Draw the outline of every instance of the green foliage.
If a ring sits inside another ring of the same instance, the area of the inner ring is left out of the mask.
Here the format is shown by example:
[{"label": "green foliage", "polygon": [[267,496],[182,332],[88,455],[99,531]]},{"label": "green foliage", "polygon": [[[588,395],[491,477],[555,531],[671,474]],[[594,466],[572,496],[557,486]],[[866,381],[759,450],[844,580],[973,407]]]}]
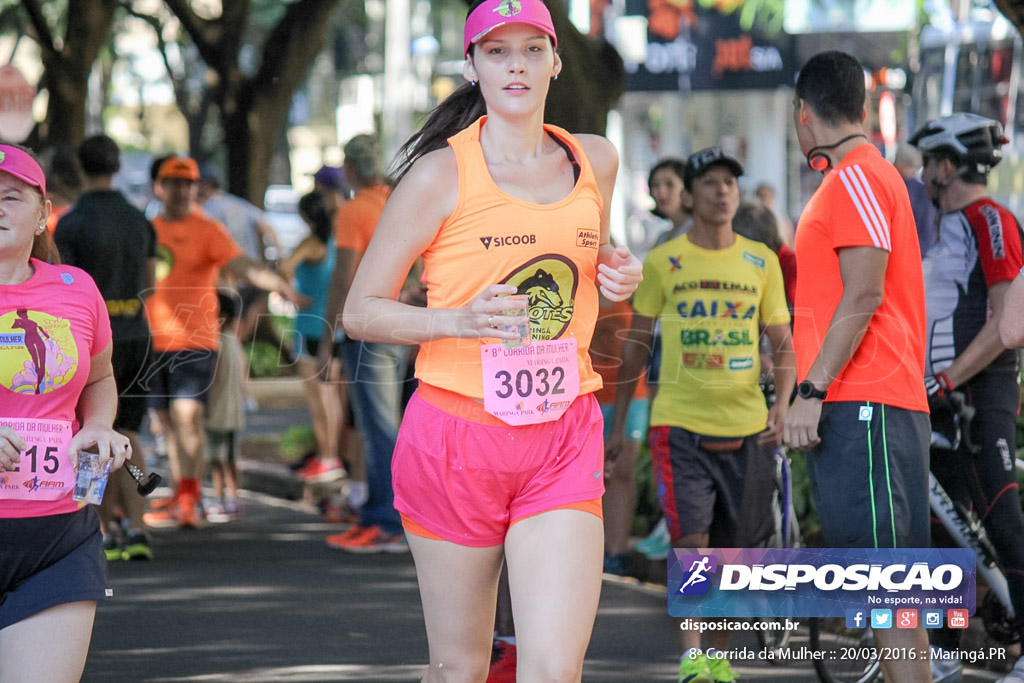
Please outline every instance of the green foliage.
[{"label": "green foliage", "polygon": [[282,376],[282,368],[285,364],[285,359],[280,356],[278,349],[268,343],[260,341],[254,341],[244,347],[250,370],[249,375],[253,378],[272,378]]},{"label": "green foliage", "polygon": [[314,433],[311,427],[306,425],[295,425],[288,428],[282,436],[279,448],[282,459],[287,462],[298,461],[304,454],[316,449],[316,443]]}]

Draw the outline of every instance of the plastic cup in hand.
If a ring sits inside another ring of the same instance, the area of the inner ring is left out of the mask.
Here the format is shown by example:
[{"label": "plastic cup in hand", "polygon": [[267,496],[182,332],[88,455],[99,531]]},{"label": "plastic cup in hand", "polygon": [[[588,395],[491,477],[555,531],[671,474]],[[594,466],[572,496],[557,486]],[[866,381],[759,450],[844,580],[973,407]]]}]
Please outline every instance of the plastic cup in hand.
[{"label": "plastic cup in hand", "polygon": [[76,501],[85,504],[100,504],[104,494],[110,471],[110,460],[101,468],[98,454],[80,451],[78,457],[77,476],[72,498]]},{"label": "plastic cup in hand", "polygon": [[500,316],[519,318],[527,318],[524,322],[514,325],[501,326],[499,329],[516,332],[519,338],[511,339],[502,339],[503,347],[508,349],[528,346],[531,342],[531,328],[528,316],[528,309],[529,295],[508,295],[501,300],[510,303],[523,303],[524,307],[504,309],[498,312]]}]

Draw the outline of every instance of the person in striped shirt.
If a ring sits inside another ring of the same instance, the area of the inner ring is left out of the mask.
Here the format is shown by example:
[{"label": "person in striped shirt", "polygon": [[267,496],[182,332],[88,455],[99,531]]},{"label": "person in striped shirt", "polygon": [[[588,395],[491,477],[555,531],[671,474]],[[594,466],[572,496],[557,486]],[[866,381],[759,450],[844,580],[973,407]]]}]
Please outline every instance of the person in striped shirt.
[{"label": "person in striped shirt", "polygon": [[[797,360],[798,395],[788,413],[783,434],[790,447],[806,451],[808,474],[826,546],[853,548],[929,547],[928,467],[930,426],[924,380],[925,332],[925,298],[920,251],[909,195],[898,172],[865,137],[863,123],[866,113],[863,69],[856,57],[834,50],[813,56],[800,71],[795,88],[794,122],[800,146],[811,168],[825,175],[806,207],[796,230],[797,281],[794,323],[794,348]],[[931,680],[927,658],[882,661],[885,680],[914,682]],[[880,647],[905,647],[924,652],[928,641],[923,629],[877,629],[874,636]]]}]

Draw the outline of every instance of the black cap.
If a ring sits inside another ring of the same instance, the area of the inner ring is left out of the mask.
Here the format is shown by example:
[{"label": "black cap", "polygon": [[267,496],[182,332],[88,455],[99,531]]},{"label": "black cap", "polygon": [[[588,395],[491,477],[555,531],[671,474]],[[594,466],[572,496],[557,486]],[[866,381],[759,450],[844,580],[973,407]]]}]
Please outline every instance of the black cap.
[{"label": "black cap", "polygon": [[725,154],[719,147],[708,147],[689,156],[686,161],[683,178],[684,186],[687,191],[691,190],[693,181],[715,166],[725,166],[732,172],[734,176],[739,177],[744,174],[744,169],[738,160]]}]

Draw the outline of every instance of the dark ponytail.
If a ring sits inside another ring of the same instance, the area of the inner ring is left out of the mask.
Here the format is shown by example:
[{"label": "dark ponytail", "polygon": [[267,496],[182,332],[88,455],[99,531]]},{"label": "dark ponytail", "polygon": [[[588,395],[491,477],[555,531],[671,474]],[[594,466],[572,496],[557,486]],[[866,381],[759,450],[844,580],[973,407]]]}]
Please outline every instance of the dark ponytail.
[{"label": "dark ponytail", "polygon": [[486,106],[478,87],[469,83],[465,83],[454,91],[431,112],[422,128],[409,139],[399,150],[392,165],[392,171],[389,177],[389,184],[396,186],[419,158],[430,152],[444,148],[447,144],[448,138],[463,130],[486,113]]}]

